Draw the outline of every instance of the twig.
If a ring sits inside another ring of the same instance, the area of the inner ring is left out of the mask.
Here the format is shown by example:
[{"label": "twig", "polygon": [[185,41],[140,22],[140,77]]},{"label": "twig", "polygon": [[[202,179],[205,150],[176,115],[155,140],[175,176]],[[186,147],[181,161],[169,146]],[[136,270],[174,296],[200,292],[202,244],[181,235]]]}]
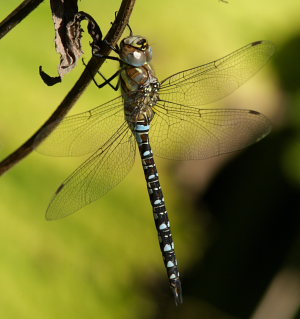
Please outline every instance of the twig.
[{"label": "twig", "polygon": [[[22,145],[18,149],[12,153],[1,162],[0,163],[0,175],[2,175],[34,150],[34,148],[40,144],[45,137],[49,136],[43,133],[43,138],[36,139],[37,135],[47,126],[52,123],[58,124],[61,119],[65,116],[81,95],[92,79],[91,75],[95,75],[105,59],[103,58],[99,59],[93,55],[81,76],[67,95],[47,121],[43,124],[39,130],[35,133]],[[128,22],[136,0],[123,0],[115,20],[105,38],[103,42],[103,45],[100,49],[99,53],[104,56],[108,56],[111,51],[111,47],[107,43],[114,46],[120,38]],[[55,129],[56,125],[51,125],[51,131],[50,129],[46,132],[49,134]]]},{"label": "twig", "polygon": [[45,0],[24,0],[17,8],[2,21],[0,23],[0,39],[4,36],[20,22],[30,13],[42,2]]}]

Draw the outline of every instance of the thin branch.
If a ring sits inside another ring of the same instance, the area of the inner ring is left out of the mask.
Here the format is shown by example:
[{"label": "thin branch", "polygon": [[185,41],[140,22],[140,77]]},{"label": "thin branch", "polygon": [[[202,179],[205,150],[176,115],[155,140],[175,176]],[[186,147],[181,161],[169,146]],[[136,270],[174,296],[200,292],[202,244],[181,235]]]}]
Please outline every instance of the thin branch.
[{"label": "thin branch", "polygon": [[[12,153],[1,162],[0,163],[0,176],[33,151],[35,147],[39,145],[55,128],[55,125],[51,125],[51,132],[50,128],[45,135],[37,140],[37,135],[47,126],[52,123],[58,124],[61,119],[66,115],[81,95],[92,79],[91,75],[95,75],[105,59],[93,56],[82,74],[74,86],[47,121],[43,124],[39,130],[34,134],[22,145],[18,149]],[[118,42],[128,22],[136,0],[123,0],[115,20],[105,38],[99,52],[102,56],[108,56],[111,51],[111,47],[107,43],[113,46]]]},{"label": "thin branch", "polygon": [[3,37],[12,29],[19,23],[29,14],[42,2],[45,0],[24,0],[17,8],[2,21],[0,23],[0,39]]}]

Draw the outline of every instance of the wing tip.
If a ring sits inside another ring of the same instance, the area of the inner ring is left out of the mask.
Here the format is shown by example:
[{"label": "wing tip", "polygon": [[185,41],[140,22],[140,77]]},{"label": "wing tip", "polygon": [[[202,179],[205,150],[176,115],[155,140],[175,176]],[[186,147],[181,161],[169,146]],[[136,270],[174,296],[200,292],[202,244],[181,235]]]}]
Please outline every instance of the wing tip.
[{"label": "wing tip", "polygon": [[61,191],[65,185],[63,182],[58,188],[55,193],[55,195],[58,195]]},{"label": "wing tip", "polygon": [[263,114],[259,112],[254,110],[248,110],[248,113],[255,115],[260,115]]},{"label": "wing tip", "polygon": [[275,51],[276,50],[276,46],[272,41],[268,40],[257,40],[259,41],[255,41],[251,43],[251,46],[254,47],[259,45],[263,45],[263,44],[268,46],[271,51],[270,57]]},{"label": "wing tip", "polygon": [[255,41],[250,44],[253,46],[259,45],[265,42],[264,40],[257,40],[259,41]]},{"label": "wing tip", "polygon": [[45,217],[46,221],[53,221],[57,218],[54,218],[50,215],[49,215],[46,213]]},{"label": "wing tip", "polygon": [[54,196],[50,203],[48,207],[45,215],[45,219],[48,221],[52,221],[63,217],[65,217],[60,215],[58,210],[52,207],[56,205],[54,204],[53,206],[53,204],[55,201],[56,196],[61,192],[65,185],[65,183],[62,183],[57,189],[55,192]]},{"label": "wing tip", "polygon": [[52,221],[64,218],[68,216],[74,212],[63,214],[62,211],[53,209],[50,204],[47,210],[45,215],[45,219],[48,221]]},{"label": "wing tip", "polygon": [[253,142],[255,143],[261,140],[267,136],[272,130],[272,124],[268,117],[263,114],[263,113],[253,110],[248,110],[248,113],[255,116],[259,116],[265,123],[265,131]]}]

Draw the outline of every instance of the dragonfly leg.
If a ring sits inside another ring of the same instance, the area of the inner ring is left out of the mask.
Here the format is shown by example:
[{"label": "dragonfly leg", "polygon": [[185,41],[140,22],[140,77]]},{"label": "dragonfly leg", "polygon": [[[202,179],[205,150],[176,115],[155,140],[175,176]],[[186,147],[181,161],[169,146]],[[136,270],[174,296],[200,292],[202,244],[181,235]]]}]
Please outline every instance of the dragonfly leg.
[{"label": "dragonfly leg", "polygon": [[[119,80],[115,86],[99,71],[97,73],[100,75],[105,82],[102,84],[104,84],[103,87],[105,84],[105,83],[109,85],[113,90],[117,91],[119,88],[120,81],[119,83]],[[96,84],[98,88],[100,87],[98,83]],[[95,79],[94,82],[95,84]]]},{"label": "dragonfly leg", "polygon": [[[94,76],[91,75],[93,81],[98,88],[101,88],[105,86],[105,85],[109,85],[110,87],[116,91],[119,89],[119,81],[115,87],[111,82],[112,80],[118,76],[121,70],[117,70],[112,76],[107,79],[106,79],[102,73],[98,71],[97,73],[104,79],[104,82],[100,84],[95,80]],[[82,61],[85,67],[87,67],[87,65],[82,58]]]},{"label": "dragonfly leg", "polygon": [[133,36],[133,32],[131,27],[130,26],[128,22],[126,26],[128,27],[128,28],[130,32],[130,36]]},{"label": "dragonfly leg", "polygon": [[[105,40],[103,42],[111,48],[111,50],[112,50],[118,54],[120,53],[120,50],[118,44],[117,44],[114,46],[109,43],[108,42],[105,38]],[[97,53],[96,51],[95,54]]]}]

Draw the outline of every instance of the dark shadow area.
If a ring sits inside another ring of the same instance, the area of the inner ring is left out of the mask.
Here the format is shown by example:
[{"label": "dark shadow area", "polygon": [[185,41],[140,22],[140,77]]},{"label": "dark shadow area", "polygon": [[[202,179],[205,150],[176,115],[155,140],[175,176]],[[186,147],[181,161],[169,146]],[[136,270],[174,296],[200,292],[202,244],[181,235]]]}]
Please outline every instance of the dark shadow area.
[{"label": "dark shadow area", "polygon": [[[300,184],[289,178],[283,166],[283,159],[288,146],[299,139],[300,127],[289,121],[280,131],[274,132],[262,141],[246,150],[233,159],[220,173],[214,180],[206,191],[204,196],[195,198],[195,211],[200,217],[203,211],[209,214],[211,222],[206,231],[211,243],[202,259],[195,263],[191,269],[183,274],[184,303],[182,307],[174,308],[171,298],[167,301],[164,296],[155,296],[159,306],[154,318],[199,318],[203,319],[226,318],[249,318],[254,311],[274,276],[284,265],[290,265],[300,271],[300,252],[299,241],[300,219]],[[300,90],[300,34],[280,48],[272,61],[274,69],[278,74],[283,93],[291,103],[291,114],[300,114],[300,103],[295,99]],[[300,162],[300,157],[293,160]],[[294,319],[300,317],[299,313]],[[193,249],[197,247],[196,242]]]},{"label": "dark shadow area", "polygon": [[[285,149],[285,143],[293,137],[291,130],[286,130],[269,138],[248,150],[228,165],[216,179],[202,200],[208,208],[218,225],[219,232],[216,240],[207,252],[206,256],[191,273],[185,285],[187,290],[193,289],[198,298],[205,300],[226,312],[241,318],[249,318],[273,277],[285,262],[287,258],[299,231],[300,221],[299,207],[300,189],[292,185],[285,177],[281,169],[281,156]],[[195,287],[195,280],[199,281]]]}]

